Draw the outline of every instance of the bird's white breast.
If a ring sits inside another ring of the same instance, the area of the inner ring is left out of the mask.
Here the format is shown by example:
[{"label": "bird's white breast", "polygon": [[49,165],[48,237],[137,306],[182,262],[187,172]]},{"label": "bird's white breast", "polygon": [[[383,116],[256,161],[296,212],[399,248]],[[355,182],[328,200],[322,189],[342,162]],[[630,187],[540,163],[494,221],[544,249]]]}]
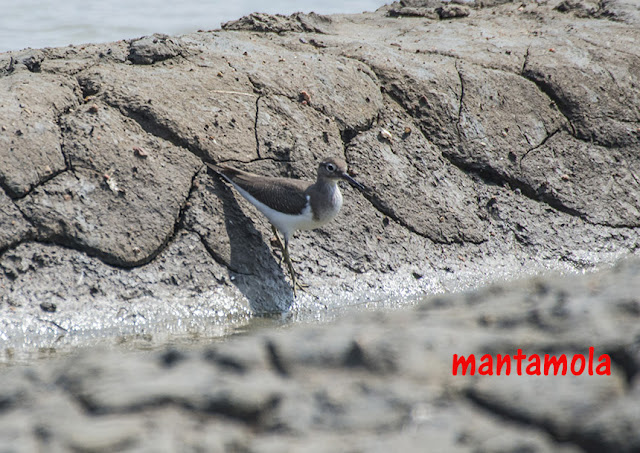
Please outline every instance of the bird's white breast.
[{"label": "bird's white breast", "polygon": [[252,204],[287,238],[296,230],[305,230],[317,228],[318,224],[313,218],[308,195],[307,198],[307,203],[300,215],[293,215],[280,212],[270,207],[258,200],[240,186],[230,181],[237,191]]},{"label": "bird's white breast", "polygon": [[332,184],[330,187],[330,191],[328,199],[330,200],[329,205],[327,209],[322,211],[318,217],[318,221],[319,221],[321,225],[326,223],[334,219],[337,215],[342,206],[343,202],[343,198],[340,190],[337,184]]}]

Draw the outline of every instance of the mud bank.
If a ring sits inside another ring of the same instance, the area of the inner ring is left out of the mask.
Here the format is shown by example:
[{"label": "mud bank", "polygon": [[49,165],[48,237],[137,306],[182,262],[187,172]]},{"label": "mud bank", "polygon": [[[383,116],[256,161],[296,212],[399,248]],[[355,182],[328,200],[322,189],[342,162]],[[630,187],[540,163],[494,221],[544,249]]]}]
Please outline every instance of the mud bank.
[{"label": "mud bank", "polygon": [[[212,31],[177,37],[157,36],[112,43],[0,54],[0,318],[4,341],[121,328],[124,333],[138,322],[156,323],[199,316],[222,323],[241,322],[254,313],[312,311],[331,303],[340,306],[407,294],[448,292],[543,269],[580,270],[611,263],[636,250],[640,212],[639,108],[638,8],[627,2],[549,2],[452,5],[432,2],[401,2],[361,15],[326,16],[298,14],[289,17],[254,14]],[[369,189],[364,195],[346,187],[344,210],[335,222],[319,231],[297,234],[291,249],[310,292],[294,301],[286,274],[271,249],[268,225],[245,201],[205,170],[202,161],[227,162],[266,174],[313,178],[317,160],[329,154],[344,157]]]}]

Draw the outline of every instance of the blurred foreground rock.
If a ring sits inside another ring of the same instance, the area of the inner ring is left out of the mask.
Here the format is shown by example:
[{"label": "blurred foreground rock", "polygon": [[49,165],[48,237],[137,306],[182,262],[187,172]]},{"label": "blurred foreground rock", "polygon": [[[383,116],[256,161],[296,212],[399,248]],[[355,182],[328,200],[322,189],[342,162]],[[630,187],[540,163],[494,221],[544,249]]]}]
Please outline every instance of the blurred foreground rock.
[{"label": "blurred foreground rock", "polygon": [[[507,284],[498,284],[473,292],[426,299],[410,308],[351,316],[331,325],[298,325],[278,331],[271,329],[249,336],[240,336],[206,346],[137,353],[91,351],[53,362],[0,370],[0,450],[5,451],[96,451],[107,452],[162,451],[294,452],[323,451],[385,452],[394,449],[410,452],[436,451],[485,452],[522,451],[549,452],[634,452],[640,450],[640,299],[640,261],[628,261],[609,270],[570,278],[543,277]],[[452,355],[513,354],[520,348],[528,355],[588,354],[589,347],[611,357],[610,375],[579,375],[517,376],[513,360],[511,376],[452,376]]]}]

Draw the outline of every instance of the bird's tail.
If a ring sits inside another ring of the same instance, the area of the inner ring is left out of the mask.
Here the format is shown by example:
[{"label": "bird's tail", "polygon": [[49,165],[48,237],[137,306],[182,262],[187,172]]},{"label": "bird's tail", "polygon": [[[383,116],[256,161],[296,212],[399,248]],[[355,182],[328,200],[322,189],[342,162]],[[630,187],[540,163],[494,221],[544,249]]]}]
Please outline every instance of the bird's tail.
[{"label": "bird's tail", "polygon": [[211,171],[227,180],[227,181],[232,182],[233,178],[238,175],[243,173],[242,171],[233,167],[229,166],[225,164],[216,164],[205,162],[205,164],[209,169]]}]

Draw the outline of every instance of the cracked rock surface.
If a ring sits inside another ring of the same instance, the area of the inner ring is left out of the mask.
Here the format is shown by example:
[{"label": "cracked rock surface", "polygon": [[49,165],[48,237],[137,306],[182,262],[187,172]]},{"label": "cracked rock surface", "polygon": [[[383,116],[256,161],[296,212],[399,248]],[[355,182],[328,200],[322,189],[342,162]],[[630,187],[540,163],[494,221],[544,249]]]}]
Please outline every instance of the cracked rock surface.
[{"label": "cracked rock surface", "polygon": [[35,186],[65,170],[65,161],[61,146],[61,131],[59,125],[59,119],[65,112],[78,105],[74,83],[67,78],[54,74],[35,74],[30,72],[23,66],[16,66],[14,77],[3,77],[0,94],[2,109],[2,134],[0,134],[0,158],[2,162],[0,169],[0,185],[8,195],[14,198],[24,196]]},{"label": "cracked rock surface", "polygon": [[62,125],[66,156],[71,170],[39,186],[17,204],[34,225],[42,239],[58,241],[102,258],[105,262],[126,267],[148,262],[167,243],[174,231],[176,221],[189,194],[193,179],[201,163],[194,155],[146,133],[139,125],[107,106],[95,103],[80,108],[65,117]]},{"label": "cracked rock surface", "polygon": [[[300,13],[289,16],[253,14],[215,30],[176,37],[156,35],[128,41],[0,54],[0,355],[7,364],[40,352],[98,344],[141,343],[151,348],[182,334],[205,339],[234,332],[257,314],[273,314],[302,322],[346,318],[336,326],[300,327],[267,340],[258,335],[204,351],[121,358],[117,350],[24,370],[9,370],[0,398],[1,437],[30,452],[41,442],[77,451],[154,450],[164,426],[180,426],[199,450],[280,451],[284,438],[294,449],[323,442],[368,451],[402,440],[409,447],[438,439],[444,450],[637,451],[637,335],[632,322],[637,316],[637,264],[633,261],[572,283],[546,281],[435,299],[391,314],[352,314],[373,307],[401,307],[417,295],[457,292],[541,272],[584,272],[606,267],[637,253],[640,217],[640,14],[634,1],[562,0],[452,4],[429,0],[402,0],[371,13],[327,16]],[[344,158],[366,191],[343,187],[344,205],[336,220],[317,231],[297,233],[290,250],[307,291],[294,298],[280,252],[273,247],[269,223],[242,197],[206,169],[203,162],[226,163],[261,174],[313,179],[319,159],[331,155]],[[534,351],[582,351],[592,345],[612,355],[612,376],[544,383],[509,379],[452,379],[446,364],[455,347],[465,352],[500,352],[520,345]],[[51,425],[57,409],[84,426],[78,430]]]}]

